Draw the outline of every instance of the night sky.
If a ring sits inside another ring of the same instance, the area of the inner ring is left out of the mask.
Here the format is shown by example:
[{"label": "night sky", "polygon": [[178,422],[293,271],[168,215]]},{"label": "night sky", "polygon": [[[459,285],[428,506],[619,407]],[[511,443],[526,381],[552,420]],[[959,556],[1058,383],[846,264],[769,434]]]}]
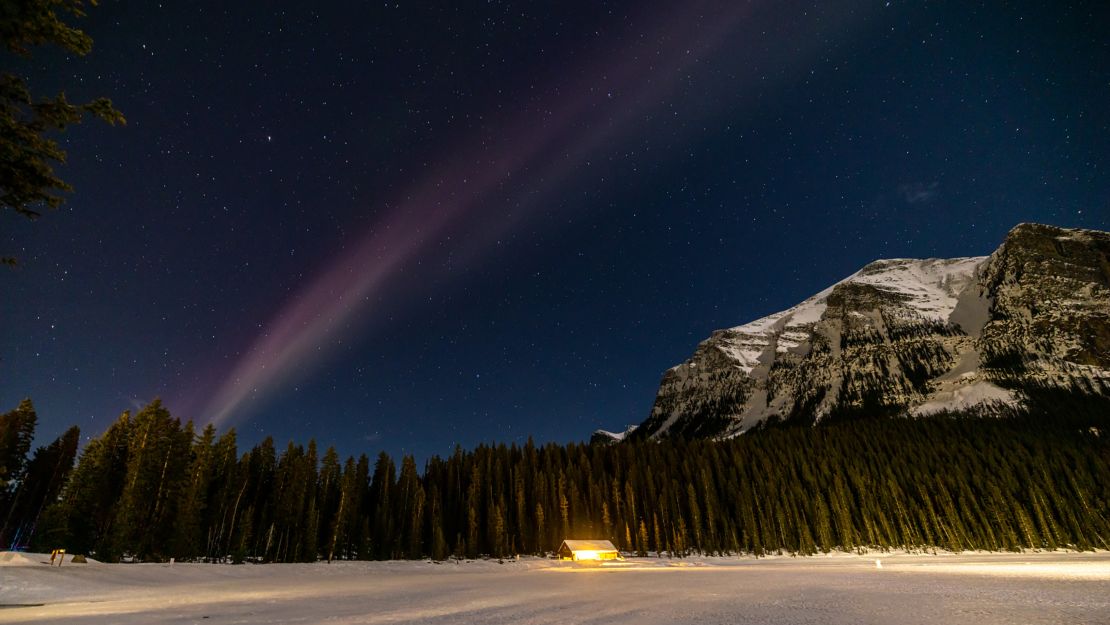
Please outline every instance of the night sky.
[{"label": "night sky", "polygon": [[388,2],[384,3],[104,2],[79,24],[96,41],[91,55],[77,60],[43,49],[21,67],[39,95],[65,89],[72,101],[107,95],[129,120],[125,129],[89,121],[61,135],[71,158],[60,174],[77,189],[64,207],[32,222],[5,215],[1,250],[20,256],[22,268],[0,272],[0,408],[31,396],[39,411],[41,443],[75,423],[94,436],[120,414],[161,396],[176,417],[237,428],[244,447],[265,437],[335,444],[341,452],[441,454],[483,442],[584,441],[595,428],[619,429],[646,418],[662,371],[686,358],[707,334],[789,307],[878,257],[966,257],[991,253],[1012,226],[1025,220],[1110,230],[1110,12],[1102,2],[752,2]]}]

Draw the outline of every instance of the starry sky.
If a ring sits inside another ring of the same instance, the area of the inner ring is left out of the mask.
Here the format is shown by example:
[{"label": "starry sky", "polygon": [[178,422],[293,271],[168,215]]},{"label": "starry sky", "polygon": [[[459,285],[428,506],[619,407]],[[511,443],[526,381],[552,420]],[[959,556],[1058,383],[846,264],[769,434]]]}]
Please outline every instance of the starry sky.
[{"label": "starry sky", "polygon": [[1110,10],[1098,2],[733,1],[284,3],[105,2],[79,23],[96,41],[91,55],[75,59],[45,48],[16,66],[40,95],[64,89],[72,101],[108,95],[129,120],[125,129],[88,122],[59,136],[70,157],[60,174],[77,189],[64,207],[32,222],[5,214],[0,242],[23,266],[0,273],[0,403],[5,409],[30,395],[39,411],[41,442],[74,423],[96,435],[122,412],[161,396],[176,417],[237,428],[241,443],[316,439],[343,452],[439,454],[485,442],[584,441],[595,428],[619,429],[646,418],[662,371],[686,358],[708,333],[787,308],[877,258],[988,255],[1019,221],[1110,230]]}]

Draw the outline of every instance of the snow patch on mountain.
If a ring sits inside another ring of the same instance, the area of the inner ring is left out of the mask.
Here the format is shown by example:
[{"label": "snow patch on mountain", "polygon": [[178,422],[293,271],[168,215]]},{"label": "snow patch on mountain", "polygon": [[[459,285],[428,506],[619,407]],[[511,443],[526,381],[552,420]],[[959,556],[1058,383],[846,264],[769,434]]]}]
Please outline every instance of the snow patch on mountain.
[{"label": "snow patch on mountain", "polygon": [[985,404],[997,404],[1011,406],[1017,405],[1018,399],[1013,392],[982,380],[974,380],[974,374],[967,374],[973,381],[963,385],[957,385],[948,390],[938,391],[932,395],[928,401],[911,409],[910,414],[917,416],[924,416],[944,411],[958,411]]},{"label": "snow patch on mountain", "polygon": [[826,311],[828,298],[838,286],[851,283],[871,286],[902,299],[907,308],[924,319],[945,322],[957,307],[961,293],[976,277],[979,268],[988,258],[984,256],[952,259],[890,259],[873,261],[862,269],[791,308],[724,331],[716,347],[733,360],[745,373],[750,373],[760,364],[771,364],[774,353],[786,353],[802,347],[809,338],[809,327],[822,319]]},{"label": "snow patch on mountain", "polygon": [[618,432],[613,432],[602,429],[595,430],[591,438],[591,443],[614,443],[622,441],[640,426],[634,424],[628,426],[624,431]]}]

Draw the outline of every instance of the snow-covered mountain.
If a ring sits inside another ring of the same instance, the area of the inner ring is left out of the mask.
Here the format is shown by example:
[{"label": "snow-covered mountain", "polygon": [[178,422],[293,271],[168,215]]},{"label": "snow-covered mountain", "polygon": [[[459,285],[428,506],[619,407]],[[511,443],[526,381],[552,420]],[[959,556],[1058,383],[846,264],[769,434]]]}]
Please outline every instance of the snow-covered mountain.
[{"label": "snow-covered mountain", "polygon": [[602,429],[595,430],[590,439],[590,444],[610,444],[620,442],[637,430],[638,425],[632,424],[624,430],[620,432],[613,432]]},{"label": "snow-covered mountain", "polygon": [[1009,233],[1001,247],[989,256],[948,259],[896,259],[876,261],[792,308],[737,327],[716,331],[698,346],[691,358],[665,372],[650,416],[633,436],[665,437],[670,435],[728,437],[772,418],[814,421],[826,418],[870,414],[924,414],[985,404],[1018,404],[1029,388],[1060,387],[1110,396],[1110,233],[1022,223]]}]

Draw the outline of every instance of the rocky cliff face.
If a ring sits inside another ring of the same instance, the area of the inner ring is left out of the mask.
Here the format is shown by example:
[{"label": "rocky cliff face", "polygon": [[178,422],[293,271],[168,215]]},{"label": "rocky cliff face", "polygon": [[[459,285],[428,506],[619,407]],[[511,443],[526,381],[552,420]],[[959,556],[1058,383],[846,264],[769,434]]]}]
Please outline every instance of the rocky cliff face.
[{"label": "rocky cliff face", "polygon": [[716,331],[698,346],[691,359],[665,372],[652,412],[634,436],[732,436],[769,419],[810,421],[870,414],[922,414],[986,404],[1018,404],[1028,388],[1050,386],[1110,396],[1110,233],[1022,224],[1012,230],[1001,247],[989,257],[880,260],[790,309],[739,327]]}]

